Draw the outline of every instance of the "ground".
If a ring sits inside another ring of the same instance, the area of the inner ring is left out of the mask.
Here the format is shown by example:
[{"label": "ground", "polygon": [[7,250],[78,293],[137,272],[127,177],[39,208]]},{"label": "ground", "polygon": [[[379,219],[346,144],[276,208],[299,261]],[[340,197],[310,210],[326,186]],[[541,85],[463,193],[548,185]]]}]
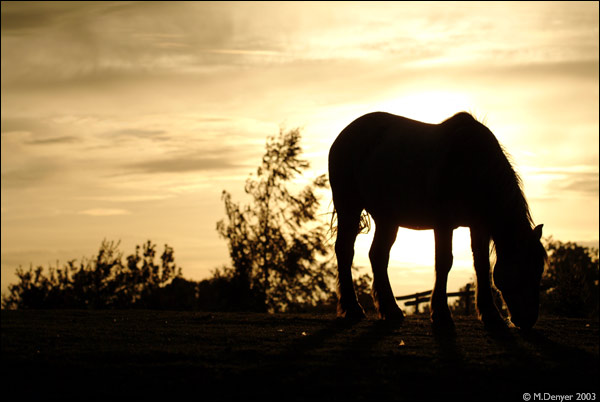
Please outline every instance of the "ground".
[{"label": "ground", "polygon": [[1,312],[2,394],[27,401],[58,397],[64,400],[229,400],[242,401],[257,400],[432,400],[523,401],[525,392],[535,401],[551,395],[570,395],[577,401],[577,393],[594,393],[598,399],[598,320],[542,317],[532,332],[522,333],[515,329],[501,337],[490,333],[473,317],[456,317],[456,337],[434,336],[428,317],[416,315],[408,317],[402,327],[392,327],[373,318],[354,324],[340,323],[331,315],[287,315],[150,311],[7,311]]}]

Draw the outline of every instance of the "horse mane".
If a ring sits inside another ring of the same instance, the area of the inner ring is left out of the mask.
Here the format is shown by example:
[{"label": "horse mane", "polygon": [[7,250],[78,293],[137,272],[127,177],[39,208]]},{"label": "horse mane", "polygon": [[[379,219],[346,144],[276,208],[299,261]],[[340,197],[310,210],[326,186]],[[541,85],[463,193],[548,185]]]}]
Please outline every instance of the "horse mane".
[{"label": "horse mane", "polygon": [[524,193],[523,183],[521,178],[517,171],[514,168],[514,164],[513,159],[509,152],[505,148],[502,144],[498,143],[505,157],[508,164],[508,169],[517,185],[518,190],[520,196],[516,199],[520,206],[520,209],[524,212],[526,219],[530,226],[530,228],[534,228],[534,223],[531,214],[530,208]]},{"label": "horse mane", "polygon": [[492,249],[494,253],[499,242],[501,247],[505,244],[513,244],[523,239],[514,237],[516,233],[526,233],[525,229],[532,230],[534,225],[529,206],[523,190],[523,181],[515,169],[512,156],[487,127],[470,114],[466,112],[460,112],[440,124],[450,126],[450,129],[464,129],[476,137],[473,141],[485,151],[485,156],[477,160],[481,167],[478,173],[477,181],[482,190],[487,192],[488,201],[494,208],[485,210],[484,217],[488,223],[493,242]]}]

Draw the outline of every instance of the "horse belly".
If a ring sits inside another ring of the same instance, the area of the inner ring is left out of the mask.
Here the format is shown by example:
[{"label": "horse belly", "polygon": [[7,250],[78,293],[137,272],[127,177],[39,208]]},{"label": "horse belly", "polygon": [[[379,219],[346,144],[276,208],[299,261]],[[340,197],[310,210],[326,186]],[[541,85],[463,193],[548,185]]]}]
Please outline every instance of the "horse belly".
[{"label": "horse belly", "polygon": [[395,200],[390,200],[387,202],[367,202],[365,209],[369,214],[373,216],[376,221],[380,219],[393,222],[395,225],[412,229],[421,230],[432,229],[436,226],[437,216],[435,209],[423,203],[419,203],[414,200],[404,198],[400,198]]},{"label": "horse belly", "polygon": [[366,173],[369,178],[365,177],[360,180],[361,197],[364,201],[365,209],[376,219],[384,219],[393,221],[399,226],[415,229],[432,229],[435,225],[439,207],[431,188],[430,172],[426,169],[422,169],[417,173],[413,173],[406,170],[407,174],[396,174],[391,177],[381,174],[381,171],[377,172]]},{"label": "horse belly", "polygon": [[362,169],[362,176],[359,180],[361,197],[364,201],[365,209],[376,219],[392,220],[397,226],[420,230],[432,229],[440,224],[449,225],[455,227],[469,225],[464,212],[467,208],[465,195],[447,191],[449,187],[456,187],[441,182],[443,175],[439,168],[426,157],[417,159],[414,154],[403,159],[390,160],[380,159],[378,161],[372,160],[369,166]]}]

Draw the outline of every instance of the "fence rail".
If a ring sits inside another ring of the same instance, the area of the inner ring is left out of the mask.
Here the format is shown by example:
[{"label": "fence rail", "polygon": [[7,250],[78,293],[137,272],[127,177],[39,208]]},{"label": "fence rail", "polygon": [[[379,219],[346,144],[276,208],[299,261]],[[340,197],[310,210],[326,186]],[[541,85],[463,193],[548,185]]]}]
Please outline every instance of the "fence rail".
[{"label": "fence rail", "polygon": [[[407,300],[409,301],[404,302],[405,306],[415,306],[415,313],[419,313],[419,305],[423,303],[429,303],[432,290],[428,290],[430,291],[425,291],[407,295],[394,297],[399,301]],[[471,314],[472,307],[471,296],[475,294],[474,290],[471,290],[470,284],[467,284],[465,290],[456,292],[447,293],[447,297],[465,297],[465,314],[467,315]]]}]

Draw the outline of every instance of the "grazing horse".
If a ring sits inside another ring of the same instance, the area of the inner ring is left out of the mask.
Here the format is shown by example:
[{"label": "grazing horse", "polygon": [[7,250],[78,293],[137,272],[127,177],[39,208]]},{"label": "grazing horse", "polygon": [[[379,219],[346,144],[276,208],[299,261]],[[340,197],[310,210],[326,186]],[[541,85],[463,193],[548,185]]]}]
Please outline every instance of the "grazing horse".
[{"label": "grazing horse", "polygon": [[515,325],[522,328],[531,328],[537,320],[539,308],[539,287],[547,256],[541,243],[542,225],[534,227],[527,202],[521,189],[521,182],[495,137],[490,130],[467,113],[459,113],[439,124],[429,124],[382,112],[376,112],[359,117],[341,132],[331,147],[329,155],[329,178],[333,195],[334,211],[338,220],[335,250],[338,264],[337,315],[342,318],[359,319],[365,316],[354,291],[351,270],[355,240],[363,225],[364,211],[375,220],[375,232],[369,255],[374,277],[372,295],[380,317],[386,320],[402,321],[404,317],[394,298],[387,272],[390,251],[400,226],[416,230],[433,229],[435,240],[435,283],[431,298],[431,317],[434,327],[453,328],[453,321],[448,307],[446,290],[448,274],[453,262],[452,247],[453,230],[461,226],[470,228],[472,250],[477,281],[477,305],[480,317],[486,327],[501,328],[506,326],[494,303],[491,289],[490,242],[496,255],[493,277],[494,284],[500,291]]}]

